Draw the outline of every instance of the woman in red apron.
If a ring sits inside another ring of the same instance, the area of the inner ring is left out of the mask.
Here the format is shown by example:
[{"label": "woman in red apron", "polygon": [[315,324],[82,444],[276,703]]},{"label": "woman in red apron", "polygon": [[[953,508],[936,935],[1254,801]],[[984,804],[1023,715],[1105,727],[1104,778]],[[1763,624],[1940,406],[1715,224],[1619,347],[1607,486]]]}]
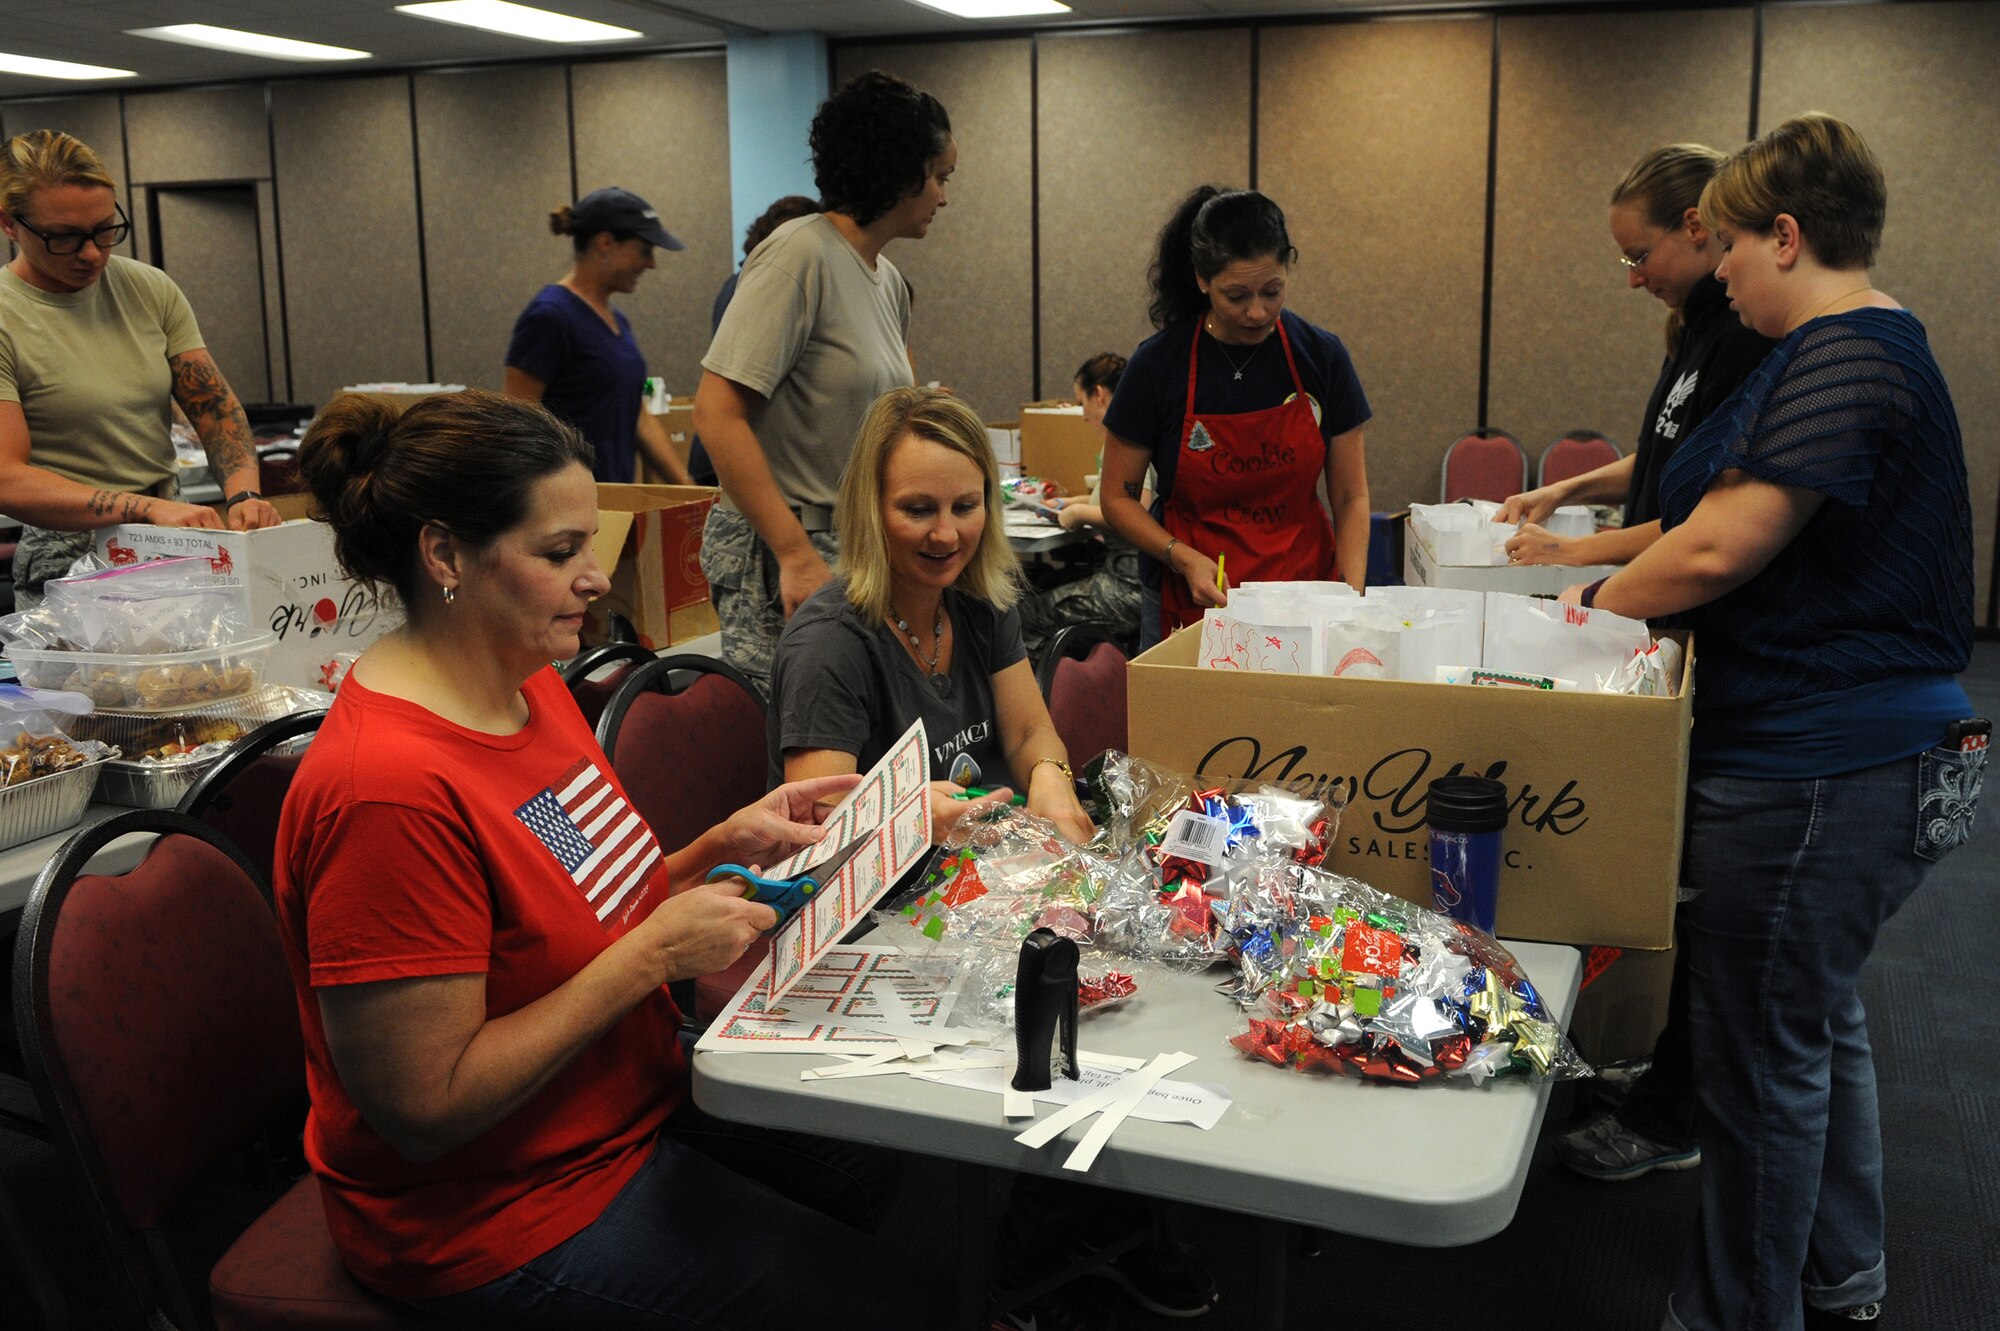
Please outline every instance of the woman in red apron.
[{"label": "woman in red apron", "polygon": [[[1360,590],[1365,572],[1370,516],[1362,428],[1370,413],[1346,351],[1337,337],[1284,310],[1285,281],[1295,253],[1278,206],[1262,194],[1202,187],[1188,197],[1163,229],[1153,272],[1152,320],[1161,331],[1137,349],[1107,413],[1102,490],[1106,518],[1155,562],[1142,646],[1195,620],[1205,608],[1226,603],[1228,585],[1247,581],[1344,579]],[[1161,498],[1151,514],[1139,504],[1140,486],[1149,463],[1158,470]],[[1320,500],[1322,477],[1332,512]]]}]

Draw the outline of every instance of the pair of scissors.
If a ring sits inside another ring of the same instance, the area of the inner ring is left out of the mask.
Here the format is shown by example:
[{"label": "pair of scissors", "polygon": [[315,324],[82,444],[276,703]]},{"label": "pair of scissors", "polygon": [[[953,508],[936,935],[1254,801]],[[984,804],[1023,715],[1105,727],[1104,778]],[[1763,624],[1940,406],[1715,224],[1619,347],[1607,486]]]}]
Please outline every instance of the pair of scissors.
[{"label": "pair of scissors", "polygon": [[745,866],[734,864],[718,865],[709,872],[705,881],[712,882],[725,877],[737,877],[747,884],[743,899],[770,905],[779,915],[773,931],[785,922],[842,869],[851,858],[874,838],[875,832],[871,830],[856,837],[831,857],[807,871],[788,878],[779,878],[755,873]]}]

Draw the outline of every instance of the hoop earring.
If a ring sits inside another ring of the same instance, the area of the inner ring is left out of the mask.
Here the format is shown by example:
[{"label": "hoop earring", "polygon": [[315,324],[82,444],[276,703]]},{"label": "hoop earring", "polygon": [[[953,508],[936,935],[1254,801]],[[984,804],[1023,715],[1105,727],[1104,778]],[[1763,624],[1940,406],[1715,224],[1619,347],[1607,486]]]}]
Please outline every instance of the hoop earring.
[{"label": "hoop earring", "polygon": [[441,588],[442,601],[448,606],[454,603],[456,595],[456,587],[447,585]]}]

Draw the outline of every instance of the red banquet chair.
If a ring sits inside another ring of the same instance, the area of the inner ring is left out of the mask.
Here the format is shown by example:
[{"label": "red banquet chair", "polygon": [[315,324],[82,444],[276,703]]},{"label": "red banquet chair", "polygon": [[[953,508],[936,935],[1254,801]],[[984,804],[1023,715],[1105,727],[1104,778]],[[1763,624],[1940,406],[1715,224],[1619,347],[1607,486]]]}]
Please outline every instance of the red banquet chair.
[{"label": "red banquet chair", "polygon": [[636,641],[618,641],[585,650],[561,668],[561,677],[588,723],[595,728],[611,698],[633,669],[656,659],[656,653]]},{"label": "red banquet chair", "polygon": [[1545,486],[1593,471],[1618,460],[1623,456],[1622,451],[1607,436],[1593,430],[1574,430],[1552,443],[1541,455],[1538,465],[1536,486]]},{"label": "red banquet chair", "polygon": [[[760,799],[768,789],[765,701],[755,684],[724,661],[685,653],[659,658],[627,672],[605,707],[597,728],[597,737],[637,812],[648,822],[665,853],[677,850],[739,809]],[[769,941],[760,941],[730,968],[675,990],[683,1012],[701,1024],[717,1015],[768,954]]]},{"label": "red banquet chair", "polygon": [[1122,644],[1099,628],[1074,624],[1059,631],[1051,641],[1036,674],[1053,723],[1068,752],[1072,768],[1077,771],[1109,749],[1127,750],[1127,654]]},{"label": "red banquet chair", "polygon": [[[205,1318],[168,1241],[170,1212],[201,1189],[240,1170],[243,1158],[295,1141],[306,1103],[303,1045],[295,997],[276,919],[247,859],[209,826],[174,810],[131,810],[81,831],[65,843],[38,878],[23,917],[13,977],[18,1031],[28,1075],[59,1152],[88,1198],[116,1269],[144,1310],[145,1325],[242,1331],[441,1327],[448,1324],[372,1294],[350,1278],[328,1233],[315,1177],[271,1185],[282,1194],[236,1238],[210,1273]],[[84,866],[105,844],[133,832],[159,835],[138,866],[119,876],[86,875]]]},{"label": "red banquet chair", "polygon": [[1441,468],[1441,503],[1453,503],[1470,497],[1500,502],[1529,488],[1529,458],[1514,436],[1502,430],[1486,429],[1467,433],[1447,449]]},{"label": "red banquet chair", "polygon": [[267,897],[275,882],[275,841],[283,803],[303,755],[303,745],[317,730],[328,713],[322,709],[280,717],[242,737],[189,787],[176,806],[178,811],[206,823],[244,853],[257,872]]}]

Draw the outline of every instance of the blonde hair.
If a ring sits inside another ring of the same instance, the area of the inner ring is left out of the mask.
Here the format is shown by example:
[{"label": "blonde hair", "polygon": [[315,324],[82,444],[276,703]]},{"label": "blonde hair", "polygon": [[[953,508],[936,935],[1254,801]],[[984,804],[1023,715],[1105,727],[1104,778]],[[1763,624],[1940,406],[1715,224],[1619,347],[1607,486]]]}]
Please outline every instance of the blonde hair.
[{"label": "blonde hair", "polygon": [[1847,123],[1823,112],[1810,112],[1786,121],[1731,155],[1704,192],[1700,206],[1704,224],[1713,229],[1723,226],[1768,236],[1780,214],[1793,216],[1814,257],[1829,269],[1848,270],[1872,266],[1886,217],[1886,185],[1881,167],[1861,135]]},{"label": "blonde hair", "polygon": [[[1637,206],[1650,224],[1671,231],[1682,227],[1687,209],[1699,207],[1704,190],[1728,156],[1720,151],[1702,144],[1678,143],[1657,147],[1638,160],[1612,192],[1611,206]],[[1685,329],[1685,315],[1680,309],[1670,310],[1663,330],[1669,356],[1677,354]]]},{"label": "blonde hair", "polygon": [[62,185],[98,186],[115,189],[115,184],[102,160],[86,143],[59,130],[37,129],[11,137],[0,151],[0,208],[17,217],[35,189]]},{"label": "blonde hair", "polygon": [[1005,535],[998,466],[982,420],[971,407],[943,390],[901,387],[877,398],[862,424],[837,497],[836,518],[841,543],[836,569],[845,580],[847,600],[872,621],[891,614],[891,580],[883,505],[885,469],[892,449],[907,437],[934,442],[972,461],[983,473],[986,523],[979,545],[957,581],[960,589],[1004,612],[1019,598],[1018,560]]}]

